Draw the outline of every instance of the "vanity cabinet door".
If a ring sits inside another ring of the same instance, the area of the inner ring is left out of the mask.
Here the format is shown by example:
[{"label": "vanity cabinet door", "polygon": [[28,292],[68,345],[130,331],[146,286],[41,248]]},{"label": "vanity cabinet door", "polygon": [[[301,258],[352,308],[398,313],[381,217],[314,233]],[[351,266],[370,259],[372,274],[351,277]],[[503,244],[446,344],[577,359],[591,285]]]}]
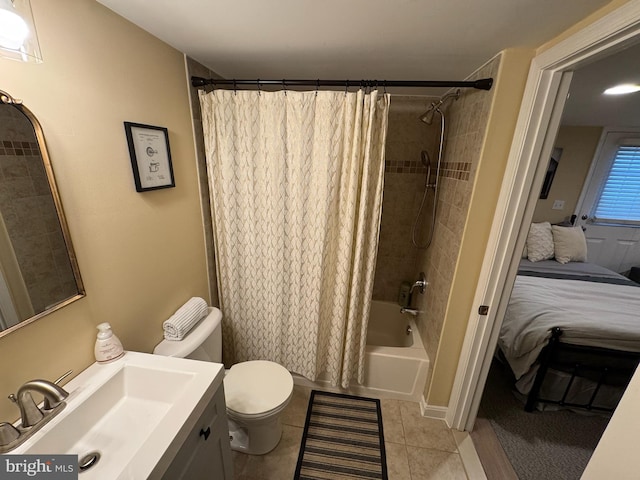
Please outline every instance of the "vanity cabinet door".
[{"label": "vanity cabinet door", "polygon": [[190,480],[233,480],[232,462],[225,402],[223,387],[221,386],[216,393],[193,430],[186,439],[175,458],[163,477],[164,480],[175,480],[179,479]]}]

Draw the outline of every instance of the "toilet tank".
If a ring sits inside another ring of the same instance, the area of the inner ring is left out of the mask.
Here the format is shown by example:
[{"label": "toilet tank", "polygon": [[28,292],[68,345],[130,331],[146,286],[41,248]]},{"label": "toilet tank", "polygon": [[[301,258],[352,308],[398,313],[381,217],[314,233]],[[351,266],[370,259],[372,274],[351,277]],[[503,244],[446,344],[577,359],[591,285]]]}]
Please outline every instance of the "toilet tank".
[{"label": "toilet tank", "polygon": [[221,325],[222,313],[220,310],[214,307],[209,307],[207,316],[200,321],[182,340],[178,341],[163,340],[155,348],[153,353],[166,356],[199,360],[222,363],[222,329]]}]

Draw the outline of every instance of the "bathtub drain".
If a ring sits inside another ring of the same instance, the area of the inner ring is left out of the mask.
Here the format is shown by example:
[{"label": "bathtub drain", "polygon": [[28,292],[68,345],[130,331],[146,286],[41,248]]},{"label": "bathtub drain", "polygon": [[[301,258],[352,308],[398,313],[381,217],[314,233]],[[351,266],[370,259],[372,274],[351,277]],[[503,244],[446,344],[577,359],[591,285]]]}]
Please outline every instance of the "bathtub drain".
[{"label": "bathtub drain", "polygon": [[101,457],[100,453],[96,450],[85,455],[78,460],[79,469],[81,473],[88,470],[97,464]]}]

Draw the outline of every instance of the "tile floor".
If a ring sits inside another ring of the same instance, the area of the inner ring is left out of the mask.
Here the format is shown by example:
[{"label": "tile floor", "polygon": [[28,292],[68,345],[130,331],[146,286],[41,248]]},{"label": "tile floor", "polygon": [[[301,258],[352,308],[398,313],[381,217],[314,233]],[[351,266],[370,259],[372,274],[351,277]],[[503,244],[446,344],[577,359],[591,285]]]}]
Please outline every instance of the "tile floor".
[{"label": "tile floor", "polygon": [[[468,480],[452,433],[443,421],[421,417],[419,403],[382,399],[381,404],[389,480]],[[292,400],[282,416],[283,434],[280,444],[269,454],[261,456],[252,456],[233,452],[235,480],[293,480],[311,389],[295,385]]]}]

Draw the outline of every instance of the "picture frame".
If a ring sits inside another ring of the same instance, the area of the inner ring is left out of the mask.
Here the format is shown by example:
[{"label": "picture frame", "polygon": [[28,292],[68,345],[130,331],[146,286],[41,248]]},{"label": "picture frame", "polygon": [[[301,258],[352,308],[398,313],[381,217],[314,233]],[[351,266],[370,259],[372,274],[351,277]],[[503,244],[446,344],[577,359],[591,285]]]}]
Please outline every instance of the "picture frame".
[{"label": "picture frame", "polygon": [[563,148],[555,147],[552,152],[552,153],[543,184],[540,195],[539,199],[547,199],[549,195],[550,191],[559,163],[559,161],[563,151]]},{"label": "picture frame", "polygon": [[175,187],[175,183],[167,128],[124,121],[124,125],[136,189],[139,192]]}]

